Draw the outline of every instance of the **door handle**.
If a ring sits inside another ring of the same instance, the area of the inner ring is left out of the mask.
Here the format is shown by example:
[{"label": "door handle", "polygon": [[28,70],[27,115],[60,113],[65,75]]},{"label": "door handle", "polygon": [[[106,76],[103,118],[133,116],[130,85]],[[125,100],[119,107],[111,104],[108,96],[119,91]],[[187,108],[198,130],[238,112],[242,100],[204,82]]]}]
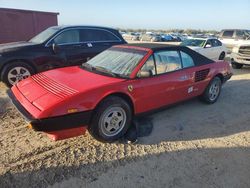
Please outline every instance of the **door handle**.
[{"label": "door handle", "polygon": [[87,46],[91,48],[92,47],[93,47],[92,43],[87,43]]}]

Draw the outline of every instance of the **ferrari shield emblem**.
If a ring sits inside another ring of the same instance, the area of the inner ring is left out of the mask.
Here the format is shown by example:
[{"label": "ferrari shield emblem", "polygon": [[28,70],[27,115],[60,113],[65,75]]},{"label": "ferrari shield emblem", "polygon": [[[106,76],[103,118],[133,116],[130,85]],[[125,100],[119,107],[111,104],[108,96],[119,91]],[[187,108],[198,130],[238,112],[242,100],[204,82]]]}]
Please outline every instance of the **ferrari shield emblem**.
[{"label": "ferrari shield emblem", "polygon": [[132,85],[128,85],[128,91],[131,92],[133,91],[133,86]]}]

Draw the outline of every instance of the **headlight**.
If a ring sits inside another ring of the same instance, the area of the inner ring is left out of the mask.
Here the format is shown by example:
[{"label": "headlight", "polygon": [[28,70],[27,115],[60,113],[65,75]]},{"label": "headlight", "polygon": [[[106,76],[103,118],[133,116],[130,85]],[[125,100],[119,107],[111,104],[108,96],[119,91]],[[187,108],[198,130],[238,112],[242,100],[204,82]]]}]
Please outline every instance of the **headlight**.
[{"label": "headlight", "polygon": [[232,52],[234,53],[238,53],[239,49],[239,47],[233,47]]}]

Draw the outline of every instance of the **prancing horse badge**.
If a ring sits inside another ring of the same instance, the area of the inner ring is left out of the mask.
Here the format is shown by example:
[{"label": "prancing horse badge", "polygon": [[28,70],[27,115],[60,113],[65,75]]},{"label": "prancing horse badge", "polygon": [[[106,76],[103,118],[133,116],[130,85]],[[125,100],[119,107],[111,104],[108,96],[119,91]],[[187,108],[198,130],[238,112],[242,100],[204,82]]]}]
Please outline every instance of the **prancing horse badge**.
[{"label": "prancing horse badge", "polygon": [[131,92],[133,91],[133,86],[132,85],[128,85],[128,91]]}]

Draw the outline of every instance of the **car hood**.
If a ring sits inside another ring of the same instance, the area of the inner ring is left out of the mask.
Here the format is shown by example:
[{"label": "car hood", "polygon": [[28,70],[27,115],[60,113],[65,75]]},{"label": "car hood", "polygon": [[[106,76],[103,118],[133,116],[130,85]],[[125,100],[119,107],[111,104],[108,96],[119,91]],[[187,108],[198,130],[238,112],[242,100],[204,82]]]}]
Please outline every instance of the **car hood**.
[{"label": "car hood", "polygon": [[26,99],[40,110],[42,111],[47,109],[52,106],[59,103],[60,101],[64,101],[74,96],[91,90],[97,88],[110,84],[120,82],[125,80],[123,79],[117,78],[101,75],[84,70],[79,67],[68,67],[64,68],[56,69],[34,75],[29,78],[24,80],[20,82],[16,85],[19,90]]},{"label": "car hood", "polygon": [[36,45],[35,43],[22,41],[23,42],[16,42],[10,43],[0,44],[0,53],[11,51],[15,50],[19,48],[28,47]]},{"label": "car hood", "polygon": [[246,40],[244,41],[243,41],[236,45],[237,47],[244,46],[250,46],[250,40]]}]

